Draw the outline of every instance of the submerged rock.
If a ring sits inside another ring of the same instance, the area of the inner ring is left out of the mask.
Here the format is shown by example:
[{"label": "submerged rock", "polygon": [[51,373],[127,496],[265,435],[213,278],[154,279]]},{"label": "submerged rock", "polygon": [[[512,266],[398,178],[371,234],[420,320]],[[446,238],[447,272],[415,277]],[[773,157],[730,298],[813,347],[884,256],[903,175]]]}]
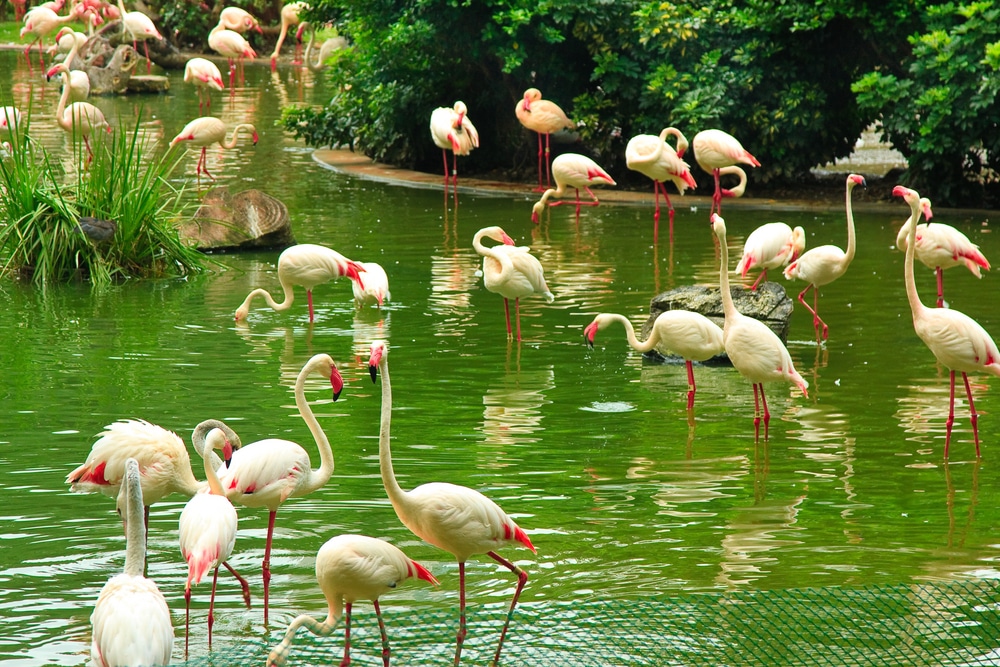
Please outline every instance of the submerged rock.
[{"label": "submerged rock", "polygon": [[207,192],[193,219],[179,228],[181,239],[201,250],[242,249],[276,247],[286,247],[295,243],[287,207],[279,200],[258,190],[251,189],[232,194],[226,186],[214,188]]}]

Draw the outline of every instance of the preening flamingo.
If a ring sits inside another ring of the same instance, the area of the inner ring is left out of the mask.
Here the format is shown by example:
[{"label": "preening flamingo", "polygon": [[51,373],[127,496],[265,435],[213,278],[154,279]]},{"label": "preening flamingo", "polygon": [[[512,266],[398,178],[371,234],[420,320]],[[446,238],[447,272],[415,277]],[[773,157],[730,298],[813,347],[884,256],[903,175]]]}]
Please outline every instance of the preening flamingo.
[{"label": "preening flamingo", "polygon": [[210,113],[211,96],[209,89],[220,91],[225,90],[220,71],[214,63],[204,58],[196,57],[188,60],[185,66],[184,81],[195,85],[198,93],[199,101],[199,113],[202,113],[203,106]]},{"label": "preening flamingo", "polygon": [[385,541],[363,535],[343,534],[330,539],[319,549],[316,560],[316,577],[328,605],[328,613],[324,622],[307,615],[300,615],[289,624],[282,642],[270,651],[267,661],[267,667],[280,667],[286,663],[296,633],[301,626],[318,636],[328,637],[343,618],[345,622],[344,657],[340,665],[350,665],[350,638],[352,606],[356,600],[369,600],[373,603],[381,634],[383,666],[388,667],[390,655],[388,639],[378,600],[384,594],[395,589],[401,581],[413,577],[427,581],[435,585],[439,583],[425,567],[407,557],[400,549]]},{"label": "preening flamingo", "polygon": [[712,213],[717,212],[721,214],[721,200],[723,195],[720,183],[720,169],[741,163],[756,167],[760,165],[759,161],[745,149],[735,137],[721,130],[716,129],[702,130],[693,137],[692,144],[696,161],[703,171],[714,176],[715,187],[712,204]]},{"label": "preening flamingo", "polygon": [[[921,212],[928,223],[918,225],[916,229],[916,244],[915,257],[928,267],[935,271],[937,282],[937,307],[944,307],[943,288],[943,270],[957,266],[964,266],[978,278],[982,277],[981,268],[989,270],[990,264],[977,245],[971,242],[962,232],[947,224],[929,222],[933,216],[930,199],[920,198]],[[912,224],[912,217],[906,221],[897,234],[896,247],[905,252],[909,230]]]},{"label": "preening flamingo", "polygon": [[314,313],[312,291],[317,285],[345,276],[364,289],[364,281],[360,274],[366,270],[361,263],[348,259],[339,253],[324,246],[313,244],[300,244],[288,247],[279,255],[277,269],[278,279],[283,291],[283,302],[277,303],[267,291],[261,288],[253,290],[235,312],[236,321],[247,319],[251,302],[258,296],[263,297],[269,307],[276,311],[284,311],[292,306],[294,298],[293,287],[297,285],[306,289],[310,322],[314,322]]},{"label": "preening flamingo", "polygon": [[228,30],[243,34],[251,30],[255,30],[259,33],[264,34],[258,20],[253,14],[239,7],[230,6],[223,9],[219,16],[219,24]]},{"label": "preening flamingo", "polygon": [[[539,220],[539,216],[546,206],[557,206],[567,202],[561,201],[549,202],[550,198],[554,197],[558,198],[564,196],[568,187],[574,188],[575,194],[576,213],[579,214],[581,205],[594,206],[599,205],[599,200],[590,189],[589,185],[616,185],[614,179],[601,167],[597,163],[585,156],[573,153],[565,153],[556,157],[552,162],[552,174],[558,187],[545,190],[540,199],[532,206],[532,221],[537,224]],[[592,198],[592,202],[581,202],[578,189],[583,187]]]},{"label": "preening flamingo", "polygon": [[75,140],[78,136],[82,138],[88,153],[88,163],[93,157],[93,152],[89,142],[89,137],[95,130],[102,129],[110,134],[112,130],[103,113],[99,108],[88,102],[80,101],[67,105],[72,89],[70,75],[66,63],[59,63],[50,70],[48,74],[61,73],[63,88],[55,114],[56,123]]},{"label": "preening flamingo", "polygon": [[139,463],[133,458],[127,458],[123,465],[124,479],[121,487],[125,498],[126,553],[123,573],[110,578],[102,588],[91,616],[92,634],[91,656],[92,664],[104,667],[125,667],[137,665],[170,665],[174,636],[171,616],[165,599],[154,582],[143,575],[145,567],[146,533],[143,515],[144,500],[141,489]]},{"label": "preening flamingo", "polygon": [[162,36],[151,19],[143,13],[138,11],[126,11],[122,0],[118,0],[117,4],[121,16],[123,31],[131,35],[133,39],[133,47],[137,49],[137,42],[141,41],[144,46],[144,51],[147,64],[147,73],[151,72],[151,62],[149,58],[148,40],[163,40]]},{"label": "preening flamingo", "polygon": [[390,295],[387,274],[382,266],[374,262],[358,262],[364,274],[364,285],[356,281],[352,281],[353,292],[356,306],[360,307],[368,305],[374,305],[381,309],[384,302],[390,300]]},{"label": "preening flamingo", "polygon": [[253,508],[266,507],[269,511],[268,527],[262,568],[264,595],[264,624],[268,623],[268,607],[270,580],[270,556],[277,509],[289,498],[306,496],[326,484],[334,471],[334,456],[328,439],[305,397],[305,382],[310,375],[317,374],[329,379],[335,401],[343,389],[343,380],[332,358],[326,354],[317,354],[308,360],[297,376],[294,390],[296,406],[314,438],[319,451],[321,462],[320,468],[313,472],[308,452],[298,444],[288,440],[269,438],[246,445],[234,453],[228,466],[218,472],[220,484],[231,501]]},{"label": "preening flamingo", "polygon": [[[949,414],[946,424],[945,460],[949,455],[950,438],[954,421],[955,385],[955,373],[960,371],[965,386],[970,412],[970,420],[973,430],[977,459],[980,455],[978,421],[967,373],[985,372],[1000,377],[1000,351],[988,332],[975,320],[961,312],[946,308],[929,308],[923,305],[916,290],[914,268],[917,227],[914,223],[909,229],[904,264],[904,279],[915,332],[933,353],[938,362],[949,369],[950,384]],[[915,190],[896,185],[892,195],[902,197],[910,207],[912,222],[919,222],[921,211],[920,196]]]},{"label": "preening flamingo", "polygon": [[216,178],[207,171],[207,147],[217,142],[223,149],[232,149],[236,147],[238,136],[241,130],[246,130],[252,134],[252,141],[255,146],[258,141],[258,135],[254,125],[247,123],[238,124],[233,128],[230,138],[226,140],[226,128],[222,120],[211,116],[203,116],[190,121],[169,144],[171,148],[182,142],[187,142],[191,147],[201,147],[201,153],[196,168],[197,176],[204,172],[213,182]]},{"label": "preening flamingo", "polygon": [[796,385],[807,398],[808,384],[796,370],[787,349],[778,336],[764,323],[756,319],[742,315],[736,308],[731,295],[728,273],[728,253],[725,220],[717,214],[712,215],[713,230],[720,243],[720,287],[725,317],[723,339],[727,355],[737,371],[752,383],[755,403],[754,420],[755,438],[759,438],[759,429],[762,405],[766,441],[770,416],[765,396],[763,382],[785,381]]},{"label": "preening flamingo", "polygon": [[459,665],[466,630],[465,562],[475,554],[486,554],[516,575],[518,580],[491,665],[498,665],[504,640],[519,597],[528,579],[528,574],[496,552],[503,546],[520,544],[536,552],[526,532],[494,502],[479,492],[466,487],[448,483],[426,483],[408,491],[401,488],[394,475],[390,443],[392,396],[388,370],[388,344],[384,341],[374,341],[371,346],[369,369],[373,382],[382,374],[382,399],[379,444],[380,471],[387,494],[401,522],[417,536],[429,543],[454,555],[459,565],[460,619],[454,664]]},{"label": "preening flamingo", "polygon": [[76,20],[80,14],[75,9],[66,15],[59,15],[54,11],[46,7],[37,7],[28,11],[23,18],[24,25],[20,31],[20,37],[33,36],[24,52],[30,68],[30,49],[37,41],[39,56],[39,64],[44,66],[43,53],[43,39],[64,24]]},{"label": "preening flamingo", "polygon": [[[658,236],[658,227],[660,216],[659,194],[662,189],[668,208],[669,226],[669,239],[672,244],[673,237],[674,209],[665,187],[665,181],[671,180],[682,196],[687,188],[696,188],[696,183],[690,172],[690,166],[681,158],[688,147],[688,141],[678,128],[669,127],[662,130],[659,136],[644,134],[634,136],[627,144],[625,154],[627,167],[653,179],[655,208],[654,217],[654,244]],[[676,150],[666,142],[667,136],[675,136],[677,143]]]},{"label": "preening flamingo", "polygon": [[784,222],[771,222],[756,228],[747,238],[744,244],[743,254],[735,270],[744,278],[750,270],[759,267],[763,269],[751,287],[754,292],[767,275],[767,270],[781,268],[798,258],[805,248],[805,237],[804,230],[800,225],[793,229]]},{"label": "preening flamingo", "polygon": [[[298,13],[308,5],[304,2],[293,2],[284,5],[281,9],[280,14],[281,25],[280,32],[270,59],[272,72],[276,70],[277,59],[280,54],[280,50],[287,35],[289,28],[293,26],[297,26],[301,20]],[[300,63],[299,50],[301,47],[301,43],[297,43],[294,64]]]},{"label": "preening flamingo", "polygon": [[339,50],[347,48],[348,42],[346,38],[339,35],[325,39],[319,48],[315,58],[312,57],[315,41],[315,28],[310,22],[301,22],[295,37],[300,41],[303,33],[307,30],[311,33],[305,49],[304,59],[307,66],[311,71],[318,72],[326,68],[326,62],[333,53]]},{"label": "preening flamingo", "polygon": [[657,317],[646,340],[640,342],[636,337],[632,323],[623,315],[612,313],[600,313],[584,330],[584,336],[589,346],[593,347],[596,333],[614,322],[619,322],[624,326],[628,343],[636,352],[645,353],[655,349],[665,355],[674,354],[684,357],[688,379],[687,410],[693,409],[696,389],[692,361],[703,361],[724,353],[723,330],[713,322],[699,313],[683,310],[670,310],[662,313]]},{"label": "preening flamingo", "polygon": [[[575,128],[575,124],[556,103],[542,98],[542,93],[536,88],[529,88],[524,92],[522,100],[518,101],[515,110],[515,114],[521,124],[526,128],[537,133],[538,137],[538,164],[539,184],[535,190],[541,192],[551,187],[550,161],[550,134],[564,130],[571,130]],[[546,180],[544,187],[542,181],[542,172],[543,158],[545,165]]]},{"label": "preening flamingo", "polygon": [[[852,206],[852,191],[856,185],[866,186],[866,180],[860,175],[849,174],[846,179],[846,212],[848,239],[846,252],[835,245],[825,245],[810,249],[788,265],[784,270],[785,279],[801,279],[810,284],[798,295],[798,300],[813,314],[813,322],[818,340],[820,337],[820,325],[822,325],[822,341],[828,339],[828,326],[817,314],[818,289],[840,278],[847,270],[855,255],[855,230]],[[810,289],[814,290],[813,307],[809,307],[804,298]]]},{"label": "preening flamingo", "polygon": [[[508,338],[512,336],[511,322],[509,312],[509,299],[515,299],[517,341],[521,342],[521,332],[519,314],[519,299],[537,292],[541,293],[549,304],[555,299],[546,283],[541,263],[531,255],[527,246],[515,246],[513,240],[498,225],[481,229],[473,237],[473,247],[483,258],[482,271],[486,290],[503,295]],[[489,247],[483,245],[482,238],[490,238],[503,245]]]},{"label": "preening flamingo", "polygon": [[227,58],[229,63],[229,88],[233,90],[236,70],[236,61],[242,62],[244,58],[253,59],[258,55],[245,38],[237,32],[225,29],[221,23],[211,30],[208,39],[209,47],[221,55]]},{"label": "preening flamingo", "polygon": [[473,149],[479,147],[479,137],[478,132],[467,115],[467,108],[464,102],[456,101],[452,107],[438,107],[432,112],[430,120],[430,129],[433,142],[442,150],[444,165],[444,183],[447,190],[449,179],[449,172],[447,154],[450,149],[453,156],[451,173],[454,187],[457,192],[457,156],[469,155]]}]

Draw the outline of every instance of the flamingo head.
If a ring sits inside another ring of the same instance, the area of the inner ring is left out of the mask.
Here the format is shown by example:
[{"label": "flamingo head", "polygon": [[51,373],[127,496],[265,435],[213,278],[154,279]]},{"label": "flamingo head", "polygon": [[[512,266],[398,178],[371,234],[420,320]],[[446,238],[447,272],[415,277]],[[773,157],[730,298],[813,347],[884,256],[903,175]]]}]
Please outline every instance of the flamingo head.
[{"label": "flamingo head", "polygon": [[540,201],[533,204],[531,217],[533,224],[539,224],[541,211],[545,208],[545,204]]},{"label": "flamingo head", "polygon": [[330,368],[331,366],[330,377],[331,385],[333,393],[333,400],[336,401],[341,394],[344,386],[344,382],[340,373],[335,364],[333,364],[331,359]]},{"label": "flamingo head", "polygon": [[897,184],[894,188],[892,194],[895,196],[902,197],[906,203],[912,205],[915,203],[919,206],[920,195],[916,191]]},{"label": "flamingo head", "polygon": [[67,66],[64,62],[60,62],[52,67],[47,71],[45,76],[47,81],[51,80],[51,78],[57,74],[67,70]]},{"label": "flamingo head", "polygon": [[483,230],[483,235],[505,245],[515,245],[515,241],[499,226],[494,226]]},{"label": "flamingo head", "polygon": [[720,240],[726,233],[726,228],[724,219],[717,213],[713,213],[711,217],[711,223],[713,231]]},{"label": "flamingo head", "polygon": [[369,368],[369,373],[373,383],[377,381],[378,368],[382,360],[387,353],[387,343],[382,340],[377,340],[372,342],[370,349]]},{"label": "flamingo head", "polygon": [[929,222],[933,217],[933,213],[930,200],[927,198],[920,198],[920,209],[925,219]]},{"label": "flamingo head", "polygon": [[302,41],[302,36],[305,30],[308,28],[309,24],[307,22],[303,22],[299,24],[296,33],[296,38],[298,41]]},{"label": "flamingo head", "polygon": [[434,577],[432,573],[420,564],[414,561],[410,561],[408,572],[409,576],[415,576],[419,579],[427,581],[435,585],[439,585],[439,581]]},{"label": "flamingo head", "polygon": [[259,140],[258,134],[255,129],[252,134],[252,140],[253,146],[257,144]]},{"label": "flamingo head", "polygon": [[794,228],[789,244],[791,252],[789,261],[793,262],[801,255],[805,248],[805,235],[804,230],[800,225]]},{"label": "flamingo head", "polygon": [[207,451],[216,450],[222,451],[224,461],[227,467],[230,465],[234,449],[232,444],[222,429],[218,428],[213,428],[207,435],[205,439],[206,455],[207,457]]},{"label": "flamingo head", "polygon": [[864,177],[856,174],[849,174],[847,178],[848,186],[852,187],[858,185],[865,187],[867,187],[866,181]]},{"label": "flamingo head", "polygon": [[588,347],[593,348],[596,334],[599,329],[602,328],[603,320],[602,316],[599,315],[588,325],[584,328],[584,336]]}]

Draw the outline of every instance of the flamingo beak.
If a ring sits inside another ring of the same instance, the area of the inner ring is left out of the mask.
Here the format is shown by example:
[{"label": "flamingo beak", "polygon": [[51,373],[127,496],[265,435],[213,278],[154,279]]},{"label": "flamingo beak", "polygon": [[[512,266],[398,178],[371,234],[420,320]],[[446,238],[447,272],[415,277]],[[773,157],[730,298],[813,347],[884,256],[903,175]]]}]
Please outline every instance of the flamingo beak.
[{"label": "flamingo beak", "polygon": [[912,191],[902,185],[898,185],[894,187],[892,192],[893,196],[904,197],[904,198]]},{"label": "flamingo beak", "polygon": [[253,134],[253,144],[255,147],[258,142],[258,135],[256,131],[254,131]]},{"label": "flamingo beak", "polygon": [[369,361],[369,373],[373,383],[377,382],[378,366],[384,353],[384,348],[380,346],[373,346],[371,350],[371,355]]},{"label": "flamingo beak", "polygon": [[514,240],[508,235],[506,233],[502,233],[502,241],[504,245],[512,245],[510,246],[516,245]]},{"label": "flamingo beak", "polygon": [[227,439],[224,445],[223,450],[223,459],[227,468],[230,466],[233,452],[233,447],[229,440]]},{"label": "flamingo beak", "polygon": [[344,386],[344,381],[337,368],[333,366],[331,374],[331,384],[333,392],[333,400],[336,401],[341,394]]},{"label": "flamingo beak", "polygon": [[593,322],[587,326],[584,331],[584,335],[587,345],[592,349],[594,346],[594,338],[596,334],[598,326],[597,328],[597,322]]}]

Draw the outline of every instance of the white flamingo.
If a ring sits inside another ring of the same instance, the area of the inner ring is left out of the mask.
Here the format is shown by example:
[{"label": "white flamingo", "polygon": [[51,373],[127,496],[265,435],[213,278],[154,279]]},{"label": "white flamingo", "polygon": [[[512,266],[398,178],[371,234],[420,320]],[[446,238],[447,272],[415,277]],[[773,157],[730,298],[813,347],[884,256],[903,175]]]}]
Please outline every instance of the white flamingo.
[{"label": "white flamingo", "polygon": [[227,29],[220,23],[211,30],[208,39],[209,47],[229,60],[229,88],[233,89],[238,60],[241,64],[244,58],[253,59],[258,55],[246,39],[237,32]]},{"label": "white flamingo", "polygon": [[360,284],[356,281],[352,281],[352,285],[355,303],[357,307],[372,305],[381,308],[385,302],[390,299],[389,287],[387,274],[382,266],[374,262],[358,262],[364,273],[364,285]]},{"label": "white flamingo", "polygon": [[197,90],[199,99],[199,113],[202,113],[203,106],[210,113],[211,97],[210,88],[219,91],[225,90],[220,70],[214,63],[204,58],[196,57],[188,60],[185,65],[184,82],[194,84]]},{"label": "white flamingo", "polygon": [[695,160],[706,173],[713,175],[715,186],[710,214],[716,212],[721,213],[721,200],[724,195],[720,183],[721,169],[741,163],[756,167],[760,165],[759,161],[743,147],[741,143],[733,136],[721,130],[715,129],[709,129],[697,133],[692,140],[692,145],[695,155]]},{"label": "white flamingo", "polygon": [[744,244],[743,254],[735,270],[744,279],[750,270],[759,267],[763,269],[751,287],[754,292],[767,275],[767,270],[781,268],[798,258],[805,248],[805,234],[802,226],[797,226],[793,229],[784,222],[771,222],[756,228],[747,238]]},{"label": "white flamingo", "polygon": [[223,148],[229,150],[236,147],[239,133],[245,130],[251,134],[253,145],[257,144],[259,138],[254,125],[249,123],[239,123],[233,129],[228,140],[226,138],[226,128],[224,122],[218,118],[211,116],[202,116],[191,121],[172,139],[169,145],[171,148],[179,144],[184,143],[195,148],[201,148],[200,156],[196,166],[196,173],[200,182],[200,174],[204,173],[214,181],[215,177],[207,171],[207,147],[217,143]]},{"label": "white flamingo", "polygon": [[[688,147],[688,140],[678,128],[669,127],[662,130],[659,136],[644,134],[634,136],[627,144],[625,154],[628,168],[643,174],[653,180],[655,208],[654,217],[654,244],[658,236],[658,227],[660,216],[659,193],[663,192],[667,204],[670,229],[669,238],[672,244],[673,237],[674,209],[665,187],[665,182],[669,180],[674,184],[680,194],[684,194],[687,188],[696,189],[696,183],[690,172],[690,166],[681,158]],[[677,143],[676,150],[665,140],[669,136],[675,136]]]},{"label": "white flamingo", "polygon": [[[551,185],[550,162],[550,134],[564,130],[571,130],[575,128],[575,124],[568,117],[559,105],[542,97],[542,93],[536,88],[528,88],[523,94],[522,99],[518,101],[515,107],[515,114],[520,123],[526,128],[537,133],[538,137],[538,166],[539,184],[535,190],[541,192]],[[543,159],[545,164],[546,186],[542,185]],[[543,134],[545,139],[543,148]]]},{"label": "white flamingo", "polygon": [[[307,7],[307,3],[303,2],[292,2],[282,6],[280,13],[280,19],[281,23],[280,32],[270,59],[272,72],[276,70],[277,59],[280,53],[281,48],[289,30],[293,26],[298,26],[301,20],[299,14],[300,11]],[[302,44],[296,43],[295,65],[299,63],[299,50]]]},{"label": "white flamingo", "polygon": [[121,16],[123,31],[131,35],[133,41],[133,45],[137,50],[137,42],[141,41],[144,46],[144,51],[147,64],[147,73],[151,72],[151,63],[149,59],[148,40],[163,40],[162,36],[151,19],[143,13],[138,11],[126,11],[122,0],[118,0],[117,4]]},{"label": "white flamingo", "polygon": [[55,114],[57,124],[74,139],[78,136],[83,139],[88,155],[88,163],[93,157],[93,151],[89,142],[90,135],[96,130],[103,130],[110,134],[112,130],[103,113],[99,108],[89,102],[79,101],[67,105],[72,91],[72,86],[68,66],[65,62],[56,64],[48,74],[60,73],[62,77],[62,91]]},{"label": "white flamingo", "polygon": [[[551,164],[552,176],[555,180],[557,187],[547,189],[533,206],[532,211],[532,221],[537,224],[539,220],[539,215],[547,206],[557,206],[567,202],[562,201],[548,202],[553,197],[559,198],[565,195],[568,187],[572,187],[576,195],[575,201],[577,216],[581,205],[597,206],[600,202],[588,186],[608,184],[613,186],[617,183],[604,169],[588,157],[573,153],[565,153],[556,157]],[[581,202],[579,194],[579,188],[584,188],[592,198],[592,202]]]},{"label": "white flamingo", "polygon": [[430,120],[430,129],[433,142],[442,150],[444,166],[444,180],[446,191],[449,183],[449,170],[447,156],[448,150],[452,152],[452,166],[451,171],[453,186],[457,190],[457,156],[469,155],[473,149],[479,147],[479,136],[478,132],[467,115],[468,110],[464,102],[456,101],[452,107],[438,107],[432,112]]},{"label": "white flamingo", "polygon": [[223,9],[220,14],[219,19],[219,23],[226,29],[243,34],[252,30],[264,34],[258,20],[253,14],[239,7],[231,6]]}]

